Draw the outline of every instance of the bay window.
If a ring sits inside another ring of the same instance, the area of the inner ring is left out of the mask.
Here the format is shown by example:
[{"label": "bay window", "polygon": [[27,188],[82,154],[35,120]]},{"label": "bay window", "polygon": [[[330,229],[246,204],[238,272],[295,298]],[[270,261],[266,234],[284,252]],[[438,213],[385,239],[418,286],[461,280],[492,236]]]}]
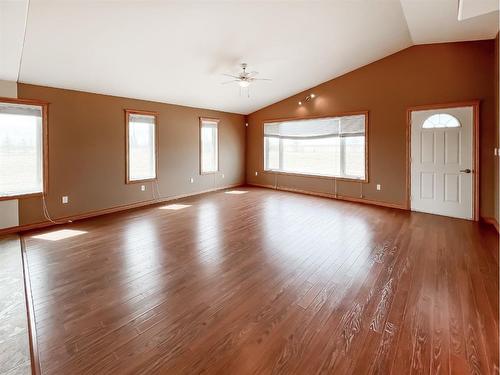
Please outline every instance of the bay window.
[{"label": "bay window", "polygon": [[353,115],[314,119],[294,120],[275,122],[268,122],[264,124],[264,170],[269,171],[298,174],[325,176],[366,181],[367,164],[366,157],[366,133],[367,113]]}]

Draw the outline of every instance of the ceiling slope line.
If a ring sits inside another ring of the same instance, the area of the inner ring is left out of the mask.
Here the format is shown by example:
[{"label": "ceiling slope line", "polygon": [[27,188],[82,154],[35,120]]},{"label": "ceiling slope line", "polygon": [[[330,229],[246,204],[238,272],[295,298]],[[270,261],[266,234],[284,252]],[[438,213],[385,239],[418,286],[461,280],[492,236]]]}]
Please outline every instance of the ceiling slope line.
[{"label": "ceiling slope line", "polygon": [[30,0],[27,0],[26,13],[24,25],[23,42],[22,40],[21,52],[19,62],[17,77],[16,82],[19,82],[21,69],[22,65],[24,50],[26,39],[28,21],[30,6]]},{"label": "ceiling slope line", "polygon": [[402,3],[401,4],[401,0],[399,0],[399,4],[401,9],[406,26],[408,34],[410,40],[412,45],[414,45],[416,44],[414,40],[409,26],[408,21],[405,10]]}]

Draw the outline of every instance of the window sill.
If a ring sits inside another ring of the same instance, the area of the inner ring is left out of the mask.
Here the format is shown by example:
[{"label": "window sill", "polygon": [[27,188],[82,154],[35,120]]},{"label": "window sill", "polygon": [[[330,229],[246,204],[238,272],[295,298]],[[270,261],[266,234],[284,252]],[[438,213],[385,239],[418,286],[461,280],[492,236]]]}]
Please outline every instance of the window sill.
[{"label": "window sill", "polygon": [[7,200],[11,200],[36,197],[41,197],[43,194],[43,192],[35,192],[37,193],[32,193],[20,194],[4,196],[0,196],[0,201]]},{"label": "window sill", "polygon": [[284,175],[289,176],[293,176],[311,178],[317,178],[324,179],[341,181],[356,182],[367,183],[369,182],[368,178],[360,179],[356,178],[342,177],[330,176],[326,175],[298,173],[289,172],[285,172],[272,170],[264,170],[264,173]]},{"label": "window sill", "polygon": [[134,180],[128,180],[127,179],[126,184],[131,184],[142,183],[156,181],[157,179],[157,177],[148,179]]},{"label": "window sill", "polygon": [[219,171],[214,171],[212,172],[200,172],[200,175],[210,175],[222,173]]}]

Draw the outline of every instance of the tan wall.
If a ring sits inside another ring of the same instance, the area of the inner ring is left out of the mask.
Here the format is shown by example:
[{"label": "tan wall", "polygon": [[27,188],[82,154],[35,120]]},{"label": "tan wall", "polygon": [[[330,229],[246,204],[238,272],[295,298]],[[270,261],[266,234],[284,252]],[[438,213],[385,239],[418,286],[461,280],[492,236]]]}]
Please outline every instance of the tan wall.
[{"label": "tan wall", "polygon": [[[83,214],[99,210],[150,200],[152,196],[152,182],[145,183],[147,191],[140,191],[140,184],[125,184],[125,135],[124,108],[159,112],[159,128],[158,181],[162,197],[193,193],[224,186],[245,183],[245,129],[244,116],[208,110],[123,98],[23,84],[18,84],[18,97],[49,101],[49,182],[47,205],[51,215],[56,218]],[[219,138],[220,160],[220,175],[199,175],[199,116],[220,118]],[[19,201],[20,225],[43,222],[41,198],[27,198]],[[64,206],[60,200],[63,195],[69,195],[70,203]],[[195,178],[193,185],[189,181],[191,177]]]},{"label": "tan wall", "polygon": [[[406,151],[406,109],[411,106],[481,99],[480,117],[481,145],[481,215],[492,218],[494,214],[494,164],[495,126],[494,41],[485,41],[414,46],[253,113],[248,116],[247,141],[247,182],[268,185],[275,185],[275,175],[263,172],[263,151],[262,124],[264,120],[281,118],[330,115],[348,111],[369,110],[369,183],[349,182],[338,181],[338,194],[357,198],[362,193],[366,199],[403,205],[405,201]],[[323,193],[333,193],[333,182],[327,179],[279,175],[277,179],[278,186]],[[297,102],[312,92],[318,97],[313,101],[299,107]],[[376,191],[376,184],[382,184],[382,191]]]},{"label": "tan wall", "polygon": [[12,81],[10,81],[0,80],[0,97],[17,98],[17,83]]}]

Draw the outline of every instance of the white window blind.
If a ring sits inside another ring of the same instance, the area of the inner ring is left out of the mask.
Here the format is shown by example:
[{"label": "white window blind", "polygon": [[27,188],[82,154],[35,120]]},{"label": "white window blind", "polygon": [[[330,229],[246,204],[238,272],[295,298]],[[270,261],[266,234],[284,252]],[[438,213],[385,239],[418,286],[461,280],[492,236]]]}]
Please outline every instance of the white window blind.
[{"label": "white window blind", "polygon": [[43,192],[43,134],[42,107],[38,106],[9,103],[0,103],[0,196],[16,196]]},{"label": "white window blind", "polygon": [[201,150],[201,173],[212,173],[218,171],[218,122],[214,120],[201,120],[200,140]]},{"label": "white window blind", "polygon": [[152,179],[156,178],[156,155],[155,116],[151,115],[135,114],[129,114],[128,123],[128,177],[129,181],[138,181]]},{"label": "white window blind", "polygon": [[318,175],[365,180],[365,144],[366,140],[365,133],[365,114],[339,117],[264,123],[264,170],[311,175]]}]

